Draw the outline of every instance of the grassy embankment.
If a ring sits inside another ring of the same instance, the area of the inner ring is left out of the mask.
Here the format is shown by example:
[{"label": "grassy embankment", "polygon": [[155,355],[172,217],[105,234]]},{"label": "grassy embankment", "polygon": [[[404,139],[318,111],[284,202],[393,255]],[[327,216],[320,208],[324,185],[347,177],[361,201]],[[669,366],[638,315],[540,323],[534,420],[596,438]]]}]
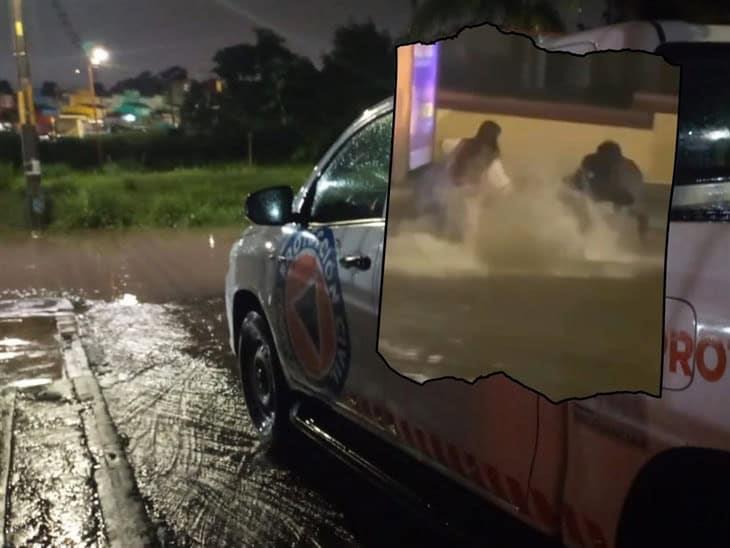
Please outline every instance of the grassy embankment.
[{"label": "grassy embankment", "polygon": [[[249,167],[240,163],[222,166],[178,169],[167,171],[149,171],[126,169],[111,165],[96,171],[77,171],[62,165],[45,165],[42,185],[51,204],[49,230],[98,229],[102,228],[223,226],[242,223],[243,201],[247,194],[258,189],[275,185],[288,185],[298,188],[305,180],[312,166],[294,165],[274,167]],[[21,173],[6,165],[0,165],[0,230],[22,229],[25,223],[24,180]]]}]

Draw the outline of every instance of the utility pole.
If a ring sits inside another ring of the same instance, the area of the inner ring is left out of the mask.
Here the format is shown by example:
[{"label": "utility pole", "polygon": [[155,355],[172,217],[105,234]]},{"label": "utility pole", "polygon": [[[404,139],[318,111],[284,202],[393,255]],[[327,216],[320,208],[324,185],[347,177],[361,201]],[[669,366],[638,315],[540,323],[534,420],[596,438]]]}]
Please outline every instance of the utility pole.
[{"label": "utility pole", "polygon": [[19,85],[19,90],[17,96],[20,135],[21,139],[24,172],[26,181],[29,222],[32,229],[37,229],[41,227],[43,215],[45,211],[45,204],[41,191],[41,173],[39,155],[39,143],[37,131],[28,49],[28,42],[23,21],[23,7],[22,0],[9,0],[10,8],[11,34],[13,38],[14,54],[16,59]]},{"label": "utility pole", "polygon": [[100,167],[103,165],[103,155],[101,139],[99,132],[100,132],[96,88],[94,70],[94,66],[90,59],[87,63],[89,86],[89,90],[93,105],[94,126],[96,134],[95,137],[98,163]]},{"label": "utility pole", "polygon": [[104,48],[97,45],[88,50],[84,50],[87,58],[87,67],[89,83],[89,92],[92,98],[94,119],[96,145],[99,165],[103,165],[103,157],[101,137],[101,130],[98,112],[98,99],[96,91],[95,75],[94,71],[96,67],[100,66],[109,59],[109,52]]}]

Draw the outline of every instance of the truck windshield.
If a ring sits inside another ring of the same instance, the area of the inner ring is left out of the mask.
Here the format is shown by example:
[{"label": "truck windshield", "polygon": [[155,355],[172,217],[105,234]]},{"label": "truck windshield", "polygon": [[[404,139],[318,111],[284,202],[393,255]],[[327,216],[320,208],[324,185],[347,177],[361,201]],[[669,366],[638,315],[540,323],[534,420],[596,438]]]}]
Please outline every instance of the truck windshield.
[{"label": "truck windshield", "polygon": [[662,46],[657,51],[671,63],[681,65],[681,76],[678,127],[678,142],[674,181],[676,185],[690,185],[724,181],[730,181],[730,44],[704,43],[675,43]]}]

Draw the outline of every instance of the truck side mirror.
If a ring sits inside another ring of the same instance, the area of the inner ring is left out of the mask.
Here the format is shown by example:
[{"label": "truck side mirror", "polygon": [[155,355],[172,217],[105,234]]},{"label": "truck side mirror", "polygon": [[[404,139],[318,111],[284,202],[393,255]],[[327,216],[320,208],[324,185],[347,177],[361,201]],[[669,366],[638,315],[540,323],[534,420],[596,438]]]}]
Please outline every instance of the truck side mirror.
[{"label": "truck side mirror", "polygon": [[294,220],[294,215],[292,210],[294,195],[293,190],[288,186],[277,186],[260,190],[253,193],[248,196],[245,203],[245,214],[247,218],[257,225],[280,226],[284,225]]}]

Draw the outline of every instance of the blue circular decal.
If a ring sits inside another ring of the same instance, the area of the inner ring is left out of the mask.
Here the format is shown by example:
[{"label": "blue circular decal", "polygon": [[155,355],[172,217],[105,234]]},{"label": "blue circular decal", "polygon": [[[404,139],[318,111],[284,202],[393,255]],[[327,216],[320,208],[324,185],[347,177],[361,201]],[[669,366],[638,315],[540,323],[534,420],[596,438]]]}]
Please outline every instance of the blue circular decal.
[{"label": "blue circular decal", "polygon": [[313,232],[298,231],[285,241],[280,254],[285,258],[278,267],[276,289],[277,317],[280,321],[281,332],[286,333],[288,342],[287,357],[299,365],[313,386],[336,394],[341,391],[347,377],[350,363],[350,340],[339,276],[335,240],[331,230],[327,228],[320,228]]}]

